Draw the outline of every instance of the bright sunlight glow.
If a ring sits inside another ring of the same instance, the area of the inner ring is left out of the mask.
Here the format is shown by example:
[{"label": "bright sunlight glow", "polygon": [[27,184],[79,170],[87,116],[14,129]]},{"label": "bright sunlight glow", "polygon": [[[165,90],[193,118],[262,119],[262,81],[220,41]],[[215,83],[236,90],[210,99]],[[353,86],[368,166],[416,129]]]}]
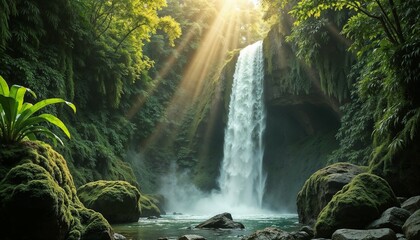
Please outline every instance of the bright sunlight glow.
[{"label": "bright sunlight glow", "polygon": [[[195,99],[202,97],[203,92],[203,88],[209,88],[215,83],[210,80],[218,69],[220,72],[221,67],[230,51],[243,47],[261,38],[256,39],[255,32],[251,30],[251,26],[257,21],[255,15],[260,12],[257,6],[258,0],[226,0],[221,2],[214,20],[204,36],[202,36],[200,44],[194,56],[191,60],[184,73],[176,92],[167,106],[166,111],[166,118],[180,122],[186,115],[189,104],[193,103]],[[182,54],[184,50],[189,44],[191,40],[198,31],[193,27],[183,33],[182,40],[177,43],[175,53],[169,57],[158,72],[154,80],[156,81],[155,88],[159,86],[160,80],[165,78],[175,62],[177,61],[177,55]],[[140,143],[144,148],[157,141],[161,142],[165,129],[171,128],[171,135],[176,135],[178,130],[164,122],[157,126],[150,138],[144,143]],[[140,111],[146,99],[137,99],[127,113],[127,117],[132,117],[136,112]],[[204,16],[198,16],[197,21],[201,21]],[[165,141],[171,142],[171,138],[165,137]],[[207,129],[207,133],[212,134],[212,129]],[[215,116],[207,116],[210,121]],[[150,95],[157,94],[152,92]],[[209,123],[210,128],[213,124]],[[213,102],[214,98],[210,97]]]}]

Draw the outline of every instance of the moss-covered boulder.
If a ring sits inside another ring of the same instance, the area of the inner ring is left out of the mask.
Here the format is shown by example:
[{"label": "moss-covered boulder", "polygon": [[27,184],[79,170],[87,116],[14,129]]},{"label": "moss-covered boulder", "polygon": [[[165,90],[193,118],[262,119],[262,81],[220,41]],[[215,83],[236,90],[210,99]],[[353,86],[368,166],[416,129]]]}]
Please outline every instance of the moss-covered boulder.
[{"label": "moss-covered boulder", "polygon": [[297,205],[299,217],[299,221],[304,224],[314,224],[318,215],[321,211],[338,191],[342,189],[342,187],[349,183],[355,176],[365,171],[363,167],[358,166],[348,163],[337,163],[321,169],[314,173],[305,183],[297,197]]},{"label": "moss-covered boulder", "polygon": [[316,236],[321,237],[330,238],[333,233],[338,229],[344,228],[355,229],[363,229],[371,222],[376,219],[388,208],[399,205],[399,203],[388,183],[384,179],[372,174],[364,173],[355,177],[350,183],[343,187],[343,189],[336,193],[332,199],[322,211],[319,215],[315,226]]},{"label": "moss-covered boulder", "polygon": [[141,217],[152,217],[150,216],[160,217],[161,213],[161,209],[158,207],[160,204],[160,198],[154,195],[148,195],[142,194],[140,198]]},{"label": "moss-covered boulder", "polygon": [[105,181],[101,180],[99,181],[91,182],[81,186],[78,190],[78,195],[80,200],[86,207],[99,212],[111,223],[137,222],[140,216],[140,210],[139,205],[140,193],[138,189],[126,181]]},{"label": "moss-covered boulder", "polygon": [[88,240],[94,239],[105,240],[111,240],[113,235],[111,227],[101,214],[85,208],[76,195],[76,189],[64,158],[48,145],[40,142],[32,142],[28,141],[13,145],[0,145],[0,222],[2,239],[52,239],[61,240],[67,239],[71,240],[75,239]]}]

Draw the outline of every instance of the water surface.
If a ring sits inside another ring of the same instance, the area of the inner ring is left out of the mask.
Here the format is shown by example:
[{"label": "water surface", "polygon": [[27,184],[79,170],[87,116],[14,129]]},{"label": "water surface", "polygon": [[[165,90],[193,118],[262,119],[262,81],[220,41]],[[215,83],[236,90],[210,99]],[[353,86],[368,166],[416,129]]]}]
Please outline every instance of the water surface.
[{"label": "water surface", "polygon": [[240,239],[244,236],[251,234],[257,230],[263,229],[266,227],[276,227],[286,231],[296,231],[299,227],[297,214],[262,214],[260,215],[251,215],[233,216],[234,220],[243,223],[246,229],[241,230],[212,230],[194,229],[195,226],[213,216],[210,215],[202,215],[198,216],[192,215],[163,215],[162,218],[151,220],[141,218],[137,223],[113,225],[114,231],[127,237],[127,240],[155,240],[161,237],[167,237],[170,239],[178,239],[180,236],[188,234],[194,234],[203,236],[208,240],[221,239]]}]

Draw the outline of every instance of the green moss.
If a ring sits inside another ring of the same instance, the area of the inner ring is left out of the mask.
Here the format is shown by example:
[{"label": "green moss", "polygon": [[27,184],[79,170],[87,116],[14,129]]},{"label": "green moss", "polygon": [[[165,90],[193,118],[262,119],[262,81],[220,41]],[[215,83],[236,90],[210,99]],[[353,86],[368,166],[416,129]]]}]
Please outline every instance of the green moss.
[{"label": "green moss", "polygon": [[341,190],[335,194],[333,198],[321,212],[318,217],[315,227],[317,237],[331,237],[334,231],[341,228],[363,229],[372,221],[380,216],[383,211],[391,207],[400,205],[388,183],[384,179],[372,174],[364,173],[357,176]]},{"label": "green moss", "polygon": [[78,195],[81,201],[86,207],[102,213],[105,218],[110,222],[114,223],[129,222],[136,222],[140,216],[140,210],[139,205],[140,193],[136,187],[125,181],[105,181],[101,180],[99,181],[91,182],[81,186],[78,190]]},{"label": "green moss", "polygon": [[[98,235],[106,233],[107,237],[101,239],[112,239],[112,229],[106,220],[99,214],[85,208],[78,199],[73,181],[63,157],[52,149],[49,145],[39,142],[32,142],[28,141],[15,145],[0,148],[0,174],[1,179],[0,186],[0,225],[5,228],[1,235],[6,239],[67,239],[71,240],[84,239],[88,231]],[[87,228],[93,221],[98,225],[97,231]]]},{"label": "green moss", "polygon": [[[300,223],[309,224],[313,224],[321,210],[326,206],[336,192],[340,190],[345,184],[344,180],[350,181],[352,177],[365,171],[367,171],[363,168],[349,163],[337,163],[321,169],[314,173],[305,183],[297,197],[297,203]],[[348,175],[340,180],[332,180],[344,174]]]},{"label": "green moss", "polygon": [[156,216],[159,217],[161,213],[161,211],[158,207],[157,205],[159,205],[159,199],[155,197],[152,195],[146,195],[142,194],[140,198],[141,216],[142,217]]}]

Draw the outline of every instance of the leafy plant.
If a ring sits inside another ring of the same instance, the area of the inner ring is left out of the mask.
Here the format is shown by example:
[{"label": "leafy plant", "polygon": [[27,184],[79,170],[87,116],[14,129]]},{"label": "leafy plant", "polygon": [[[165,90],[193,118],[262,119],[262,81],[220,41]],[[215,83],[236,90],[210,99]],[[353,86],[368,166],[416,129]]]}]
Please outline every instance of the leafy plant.
[{"label": "leafy plant", "polygon": [[46,127],[41,125],[42,122],[48,122],[60,128],[64,132],[66,136],[70,138],[70,133],[64,123],[57,117],[51,114],[45,113],[38,115],[33,115],[48,105],[59,103],[65,103],[76,112],[76,108],[75,105],[60,98],[52,98],[43,100],[33,104],[24,101],[24,97],[26,92],[30,93],[36,99],[36,94],[28,88],[17,85],[9,86],[2,76],[0,76],[0,143],[4,144],[8,144],[21,141],[26,137],[32,140],[36,139],[35,133],[40,133],[51,139],[55,142],[58,140],[62,145],[63,143],[59,136],[58,136]]}]

